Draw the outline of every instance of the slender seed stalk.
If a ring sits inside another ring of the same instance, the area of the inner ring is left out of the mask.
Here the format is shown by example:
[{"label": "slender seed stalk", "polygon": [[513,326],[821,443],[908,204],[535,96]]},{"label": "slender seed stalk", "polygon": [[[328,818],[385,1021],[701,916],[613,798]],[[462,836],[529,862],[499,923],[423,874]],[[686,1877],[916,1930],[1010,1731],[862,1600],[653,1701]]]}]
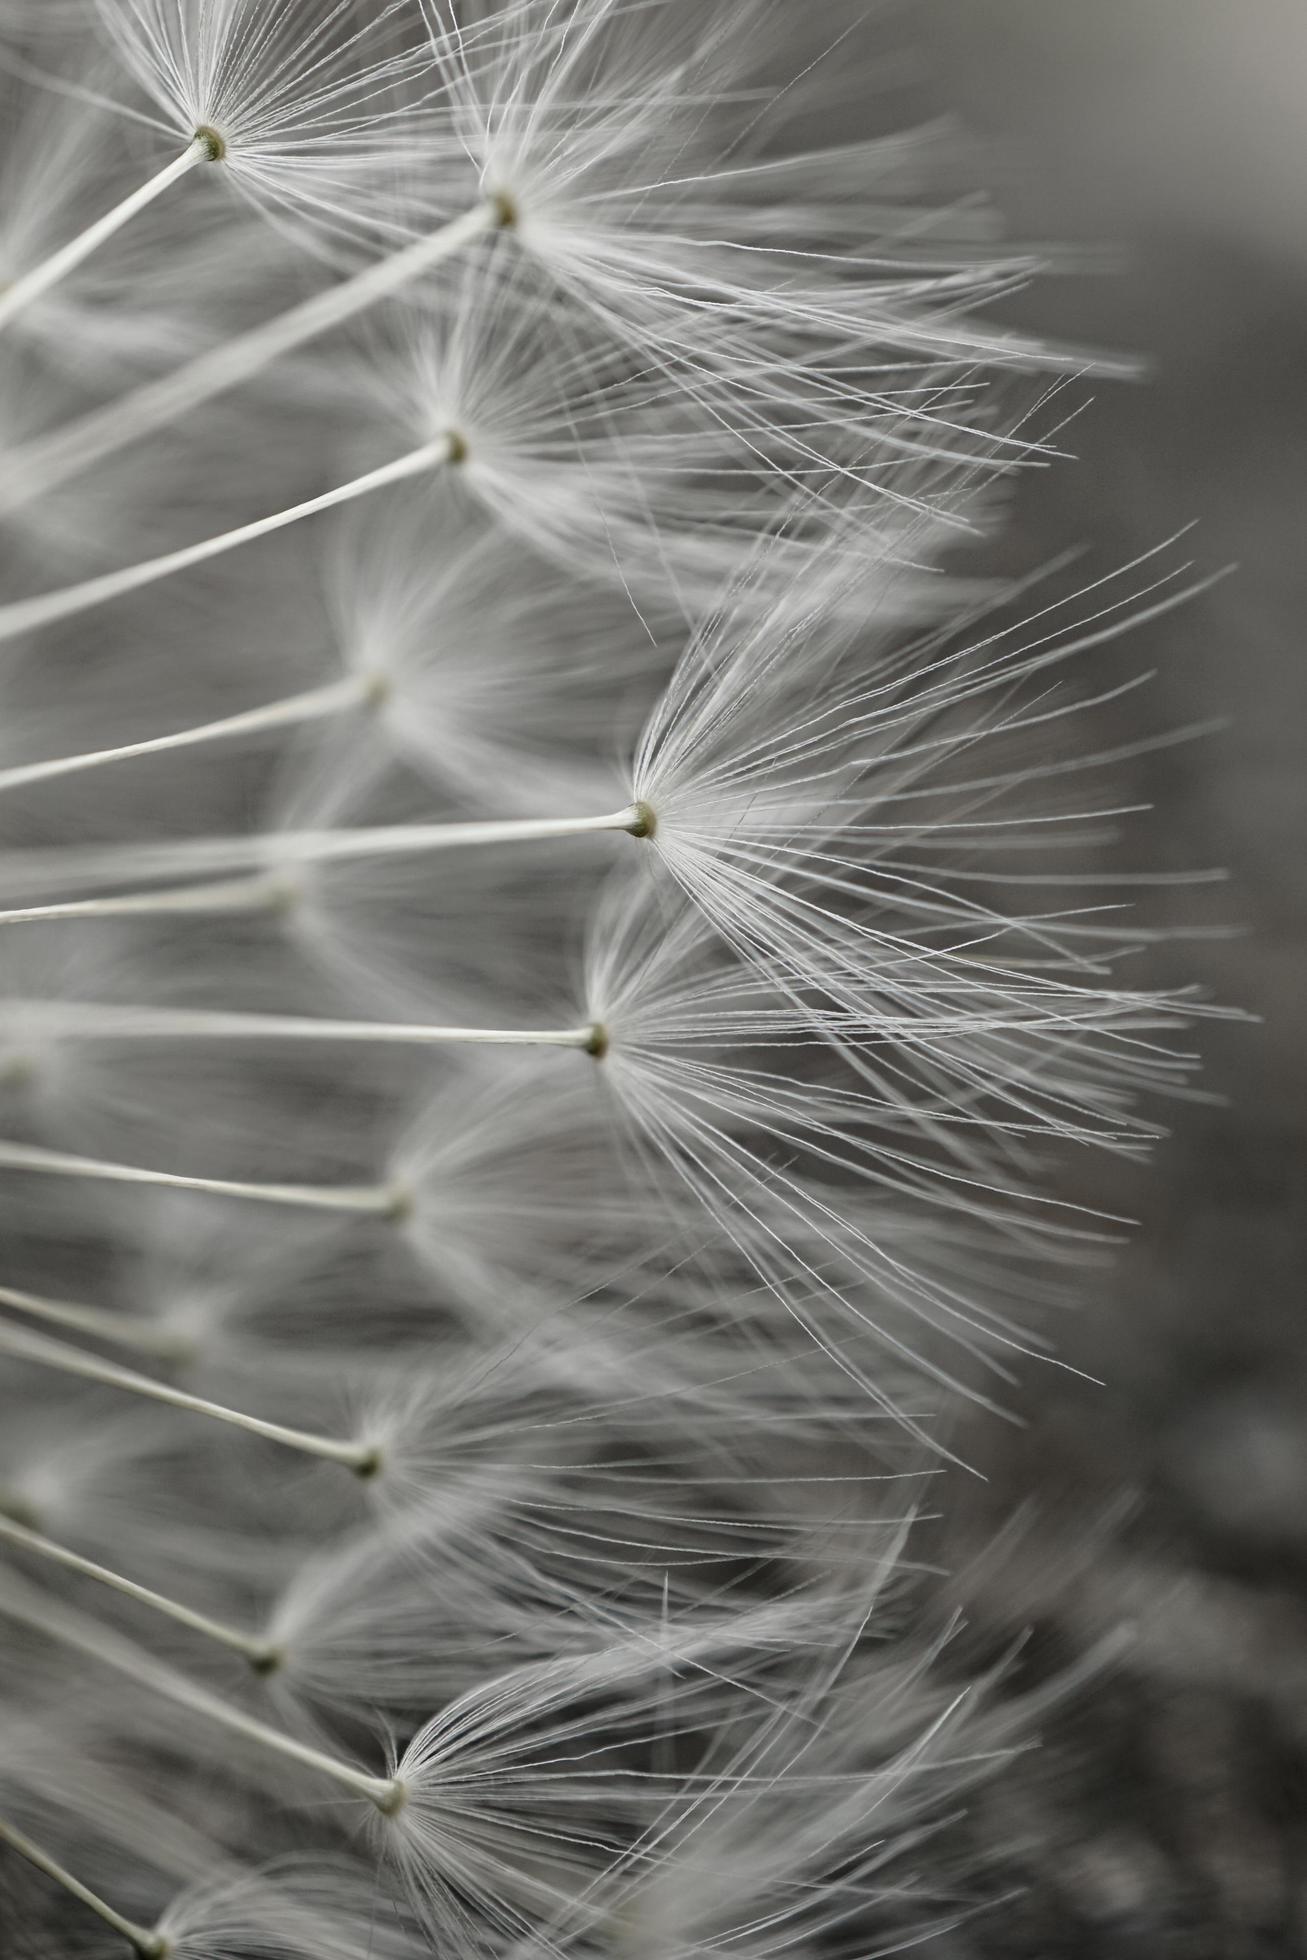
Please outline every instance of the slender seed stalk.
[{"label": "slender seed stalk", "polygon": [[267,1642],[242,1632],[195,1611],[86,1558],[21,1523],[0,1515],[0,1541],[108,1587],[245,1658],[257,1672],[268,1671],[276,1659],[276,1650]]},{"label": "slender seed stalk", "polygon": [[354,676],[257,708],[188,729],[108,749],[96,750],[0,770],[0,791],[102,767],[114,763],[311,722],[366,705],[379,698],[380,682],[374,677]]},{"label": "slender seed stalk", "polygon": [[174,575],[327,510],[361,498],[383,488],[460,459],[465,452],[461,438],[446,432],[394,461],[305,502],[181,549],[48,593],[0,607],[0,642],[79,614]]},{"label": "slender seed stalk", "polygon": [[514,1030],[420,1024],[358,1022],[282,1015],[59,1002],[0,1000],[0,1013],[15,1013],[36,1020],[42,1033],[51,1032],[62,1039],[235,1040],[319,1041],[330,1043],[409,1046],[470,1045],[552,1047],[593,1052],[599,1032],[594,1024],[566,1029]]},{"label": "slender seed stalk", "polygon": [[0,333],[24,310],[60,282],[138,214],[201,162],[215,160],[214,140],[207,132],[197,132],[193,141],[180,156],[63,247],[9,285],[0,296]]},{"label": "slender seed stalk", "polygon": [[12,459],[0,489],[0,508],[18,508],[90,468],[94,463],[152,432],[175,424],[180,418],[263,372],[270,364],[363,313],[485,237],[513,222],[513,213],[501,198],[488,198],[443,227],[310,299],[205,353],[174,371],[34,442]]},{"label": "slender seed stalk", "polygon": [[34,1365],[122,1391],[162,1405],[215,1420],[308,1456],[342,1465],[361,1478],[375,1477],[381,1465],[378,1449],[365,1443],[328,1437],[270,1422],[223,1406],[54,1339],[0,1321],[0,1350]]},{"label": "slender seed stalk", "polygon": [[404,1208],[404,1194],[384,1187],[364,1187],[266,1184],[190,1176],[66,1154],[7,1140],[0,1142],[0,1167],[51,1175],[71,1176],[99,1181],[184,1190],[254,1202],[316,1210],[387,1217],[397,1216]]},{"label": "slender seed stalk", "polygon": [[168,1945],[162,1936],[139,1925],[124,1916],[80,1881],[48,1853],[6,1820],[0,1817],[0,1843],[7,1846],[87,1908],[127,1943],[142,1960],[166,1960]]},{"label": "slender seed stalk", "polygon": [[642,839],[653,835],[653,816],[646,805],[634,804],[600,817],[514,819],[282,832],[15,854],[0,860],[0,878],[21,868],[28,883],[34,878],[91,881],[119,876],[126,860],[142,879],[210,875],[259,868],[264,875],[248,882],[185,886],[169,891],[144,891],[0,910],[0,925],[144,913],[271,910],[292,900],[294,866],[562,839],[589,834],[620,833]]},{"label": "slender seed stalk", "polygon": [[141,1353],[151,1354],[165,1360],[184,1360],[190,1352],[190,1345],[184,1336],[144,1316],[123,1314],[80,1303],[58,1301],[0,1285],[0,1305],[38,1320]]},{"label": "slender seed stalk", "polygon": [[403,1807],[408,1791],[399,1779],[377,1777],[287,1734],[206,1689],[98,1623],[68,1609],[38,1590],[7,1578],[0,1586],[0,1612],[116,1671],[152,1692],[277,1756],[329,1778],[352,1795],[368,1799],[383,1815],[392,1816]]},{"label": "slender seed stalk", "polygon": [[38,923],[99,918],[165,916],[192,914],[203,916],[241,915],[283,910],[292,895],[284,880],[265,876],[191,886],[176,890],[145,891],[14,909],[0,914],[2,924]]}]

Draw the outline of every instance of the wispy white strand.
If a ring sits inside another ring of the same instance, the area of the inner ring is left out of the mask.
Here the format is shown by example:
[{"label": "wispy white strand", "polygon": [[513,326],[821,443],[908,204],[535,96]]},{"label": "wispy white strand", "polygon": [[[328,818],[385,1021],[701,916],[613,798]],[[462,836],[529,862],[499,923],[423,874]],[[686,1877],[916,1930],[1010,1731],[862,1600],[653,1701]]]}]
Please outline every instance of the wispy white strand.
[{"label": "wispy white strand", "polygon": [[85,471],[126,444],[179,421],[199,407],[254,378],[279,359],[320,338],[397,293],[501,227],[505,213],[495,200],[485,200],[437,231],[261,325],[233,337],[170,374],[36,442],[13,465],[0,494],[0,509],[16,509]]},{"label": "wispy white strand", "polygon": [[339,1465],[365,1478],[377,1474],[378,1454],[374,1445],[316,1435],[230,1409],[61,1342],[42,1337],[0,1322],[0,1349],[30,1363],[233,1427],[301,1454]]},{"label": "wispy white strand", "polygon": [[267,1671],[275,1662],[275,1655],[266,1642],[225,1625],[97,1563],[0,1513],[0,1541],[23,1553],[87,1578],[141,1605],[212,1642],[240,1655],[258,1671]]},{"label": "wispy white strand", "polygon": [[200,1177],[97,1160],[6,1140],[0,1142],[0,1168],[56,1176],[186,1191],[269,1205],[388,1218],[403,1210],[404,1194],[380,1187],[342,1187],[268,1183]]},{"label": "wispy white strand", "polygon": [[288,1041],[350,1045],[439,1046],[548,1047],[593,1052],[603,1033],[593,1025],[565,1029],[515,1030],[418,1024],[353,1022],[293,1016],[88,1003],[0,1000],[0,1016],[9,1010],[25,1016],[31,1024],[64,1039]]},{"label": "wispy white strand", "polygon": [[54,921],[105,918],[142,918],[192,914],[204,916],[240,915],[281,911],[293,895],[286,881],[269,875],[253,878],[192,886],[176,890],[148,891],[16,909],[0,915],[0,924],[39,923]]},{"label": "wispy white strand", "polygon": [[307,519],[455,461],[462,449],[458,437],[444,434],[404,456],[305,502],[216,536],[147,561],[87,580],[68,588],[0,607],[0,642],[57,623],[168,578]]},{"label": "wispy white strand", "polygon": [[120,1935],[142,1960],[164,1960],[168,1952],[167,1942],[159,1935],[139,1925],[123,1915],[71,1873],[50,1854],[5,1819],[0,1817],[0,1842],[14,1851],[97,1917],[112,1931]]},{"label": "wispy white strand", "polygon": [[189,1351],[184,1335],[144,1316],[117,1313],[104,1308],[49,1298],[11,1287],[0,1286],[0,1305],[52,1326],[87,1335],[94,1339],[165,1359],[181,1359]]},{"label": "wispy white strand", "polygon": [[274,865],[281,880],[270,874],[248,882],[179,888],[175,891],[143,892],[0,911],[0,924],[132,913],[276,909],[294,896],[293,875],[296,867],[388,857],[545,842],[596,834],[646,835],[648,811],[631,804],[619,811],[592,817],[530,818],[401,825],[322,831],[286,831],[245,837],[213,838],[35,854],[24,870],[88,881],[136,871],[137,875],[165,877]]},{"label": "wispy white strand", "polygon": [[377,682],[367,676],[349,678],[257,708],[176,732],[118,746],[0,769],[0,791],[15,788],[138,758],[255,735],[325,719],[368,704],[376,696]]},{"label": "wispy white strand", "polygon": [[392,1778],[377,1777],[272,1726],[194,1682],[114,1633],[29,1587],[0,1579],[0,1614],[16,1619],[38,1632],[135,1681],[139,1686],[272,1754],[325,1777],[354,1796],[367,1800],[384,1814],[392,1814],[404,1801],[404,1786]]}]

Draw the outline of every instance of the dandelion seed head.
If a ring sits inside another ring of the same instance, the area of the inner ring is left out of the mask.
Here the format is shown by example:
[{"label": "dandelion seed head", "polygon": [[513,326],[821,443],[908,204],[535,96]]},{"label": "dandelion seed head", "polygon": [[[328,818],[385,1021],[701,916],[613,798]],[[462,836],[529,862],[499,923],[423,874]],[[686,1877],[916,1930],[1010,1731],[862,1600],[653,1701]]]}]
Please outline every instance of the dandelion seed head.
[{"label": "dandelion seed head", "polygon": [[926,1613],[917,1534],[939,1504],[963,1401],[999,1407],[1115,1228],[1047,1174],[1059,1149],[1146,1150],[1157,1092],[1184,1085],[1187,1000],[1130,984],[1150,934],[1072,864],[1119,815],[1092,743],[1096,646],[1183,595],[1158,554],[1070,600],[988,591],[968,566],[1014,472],[1051,460],[1050,398],[1084,358],[986,322],[1032,266],[1001,246],[942,131],[821,139],[866,88],[873,45],[776,0],[0,0],[7,55],[0,167],[0,423],[7,553],[0,605],[0,1174],[7,1208],[0,1281],[0,1853],[23,1863],[65,1949],[93,1937],[170,1960],[672,1960],[898,1950],[947,1922],[970,1875],[936,1858],[931,1832],[1006,1755],[1028,1711],[990,1693]]}]

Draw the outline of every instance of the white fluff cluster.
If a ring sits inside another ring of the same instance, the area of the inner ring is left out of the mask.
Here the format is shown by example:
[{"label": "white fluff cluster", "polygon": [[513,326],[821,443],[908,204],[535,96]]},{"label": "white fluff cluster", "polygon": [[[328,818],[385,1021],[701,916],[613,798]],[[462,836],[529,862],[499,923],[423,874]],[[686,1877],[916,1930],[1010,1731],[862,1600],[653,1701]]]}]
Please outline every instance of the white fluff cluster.
[{"label": "white fluff cluster", "polygon": [[870,1955],[957,1918],[974,1884],[933,1851],[933,1826],[1009,1746],[1010,1721],[916,1624],[906,1542],[947,1442],[951,1396],[983,1397],[1104,1227],[1046,1189],[1053,1145],[1138,1149],[1152,1134],[1137,1095],[1181,1080],[1180,1007],[1119,977],[1146,935],[1056,867],[1111,800],[1083,791],[1081,656],[1178,586],[1147,568],[1012,626],[943,559],[988,522],[994,486],[1042,457],[1040,375],[1076,363],[977,316],[1030,270],[994,243],[972,199],[948,203],[939,131],[824,142],[869,86],[862,43],[768,0],[4,0],[0,166],[0,1183],[6,1211],[0,1286],[0,1946],[186,1960],[673,1960]]}]

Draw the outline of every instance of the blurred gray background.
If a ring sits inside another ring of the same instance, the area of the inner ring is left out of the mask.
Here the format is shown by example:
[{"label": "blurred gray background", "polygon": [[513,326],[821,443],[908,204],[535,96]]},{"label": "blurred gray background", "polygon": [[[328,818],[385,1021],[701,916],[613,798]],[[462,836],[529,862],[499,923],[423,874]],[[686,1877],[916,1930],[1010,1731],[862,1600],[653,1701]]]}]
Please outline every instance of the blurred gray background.
[{"label": "blurred gray background", "polygon": [[[1018,1432],[978,1424],[967,1451],[990,1481],[964,1494],[963,1550],[979,1550],[968,1608],[997,1635],[1033,1625],[1048,1666],[1064,1666],[1124,1619],[1135,1645],[1102,1685],[1046,1725],[1044,1745],[997,1788],[978,1827],[994,1860],[1027,1894],[1000,1918],[957,1936],[959,1953],[1285,1956],[1307,1952],[1307,814],[1303,739],[1307,719],[1307,3],[1292,0],[922,0],[911,29],[926,36],[937,99],[991,145],[991,181],[1015,237],[1119,248],[1109,271],[1054,279],[1021,301],[1020,317],[1081,343],[1146,354],[1152,371],[1140,385],[1100,384],[1066,439],[1080,460],[1028,481],[1015,510],[1016,563],[1087,542],[1089,569],[1104,569],[1196,523],[1182,550],[1206,569],[1236,568],[1216,589],[1106,654],[1107,675],[1157,666],[1158,679],[1098,729],[1106,744],[1217,718],[1221,730],[1122,765],[1127,799],[1155,805],[1126,838],[1127,863],[1228,869],[1224,888],[1146,894],[1150,915],[1178,926],[1238,923],[1241,933],[1161,948],[1154,977],[1202,986],[1259,1019],[1204,1030],[1205,1085],[1221,1101],[1178,1105],[1153,1169],[1098,1167],[1096,1199],[1142,1220],[1132,1245],[1081,1315],[1058,1329],[1059,1353],[1103,1383],[1028,1367]],[[1025,1504],[1000,1550],[991,1538]]]}]

